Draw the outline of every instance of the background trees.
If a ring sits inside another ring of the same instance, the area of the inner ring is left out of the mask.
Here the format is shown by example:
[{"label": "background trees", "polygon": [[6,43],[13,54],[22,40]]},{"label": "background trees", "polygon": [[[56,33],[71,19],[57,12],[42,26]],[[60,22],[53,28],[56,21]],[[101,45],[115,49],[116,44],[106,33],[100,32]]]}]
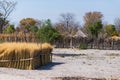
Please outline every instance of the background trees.
[{"label": "background trees", "polygon": [[118,33],[115,27],[115,25],[111,24],[106,25],[104,28],[106,37],[107,36],[111,36],[109,37],[114,36],[118,36]]},{"label": "background trees", "polygon": [[2,33],[3,29],[4,26],[8,23],[7,19],[14,9],[16,5],[16,2],[9,1],[5,0],[1,0],[3,1],[0,1],[0,33]]},{"label": "background trees", "polygon": [[[72,49],[73,45],[72,47],[72,42],[73,40],[72,39],[77,32],[80,26],[75,20],[75,18],[74,14],[70,13],[65,13],[67,14],[61,14],[60,17],[60,21],[55,24],[55,27],[58,32],[60,32],[61,36],[62,34],[63,41],[65,41],[66,38],[70,39],[70,46]],[[63,43],[64,43],[65,42],[63,42]]]},{"label": "background trees", "polygon": [[76,35],[74,34],[78,31],[79,25],[75,20],[74,18],[74,14],[70,13],[65,13],[67,14],[61,14],[60,17],[61,18],[60,21],[55,24],[55,26],[56,30],[62,34],[62,35],[67,36],[71,36]]},{"label": "background trees", "polygon": [[35,26],[36,22],[33,18],[25,18],[21,20],[20,23],[21,30],[28,32],[29,32],[31,27],[34,26]]},{"label": "background trees", "polygon": [[43,42],[47,42],[51,43],[60,38],[60,33],[58,31],[57,32],[55,28],[53,28],[51,21],[49,19],[45,21],[40,29],[37,34],[41,41],[42,40]]},{"label": "background trees", "polygon": [[[61,39],[58,42],[62,41],[64,45],[65,41],[72,47],[72,41],[76,41],[75,38],[75,37],[79,31],[79,35],[76,37],[83,37],[82,33],[81,35],[80,32],[80,27],[81,27],[79,23],[75,21],[75,15],[71,13],[67,13],[63,14],[60,15],[60,20],[54,24],[52,24],[50,19],[47,20],[42,22],[41,20],[37,20],[32,18],[24,18],[18,23],[20,23],[19,27],[15,27],[12,25],[10,25],[9,21],[7,19],[8,17],[15,7],[16,3],[14,2],[10,2],[3,0],[5,1],[0,1],[0,32],[8,33],[8,34],[16,32],[16,36],[17,35],[20,33],[25,37],[32,37],[29,35],[34,35],[34,38],[39,37],[39,39],[45,42],[49,42],[51,43],[55,41],[56,40]],[[83,16],[84,20],[84,23],[81,29],[83,32],[87,34],[87,37],[85,34],[85,38],[86,37],[92,41],[96,41],[98,37],[100,40],[101,38],[104,39],[108,37],[114,36],[116,35],[117,37],[120,33],[120,20],[119,18],[115,19],[115,25],[113,24],[108,24],[104,26],[103,21],[102,23],[103,14],[100,12],[95,11],[93,12],[88,12]],[[86,41],[83,38],[84,42]],[[79,38],[78,40],[79,43]],[[5,26],[7,27],[4,27]],[[4,29],[6,30],[3,30]]]},{"label": "background trees", "polygon": [[115,26],[116,30],[120,33],[120,18],[116,18],[115,21]]},{"label": "background trees", "polygon": [[84,22],[85,22],[84,26],[82,30],[86,33],[88,34],[88,36],[94,37],[98,37],[98,35],[100,31],[102,28],[102,18],[103,16],[101,12],[95,12],[97,11],[93,12],[89,12],[85,14],[84,18]]},{"label": "background trees", "polygon": [[15,31],[14,25],[9,25],[9,26],[5,28],[3,32],[8,34],[16,32]]},{"label": "background trees", "polygon": [[39,29],[38,28],[37,26],[31,26],[30,28],[30,32],[34,33],[35,35],[37,33]]},{"label": "background trees", "polygon": [[97,21],[93,24],[88,26],[88,29],[93,38],[97,38],[99,33],[102,28],[102,22],[101,21]]}]

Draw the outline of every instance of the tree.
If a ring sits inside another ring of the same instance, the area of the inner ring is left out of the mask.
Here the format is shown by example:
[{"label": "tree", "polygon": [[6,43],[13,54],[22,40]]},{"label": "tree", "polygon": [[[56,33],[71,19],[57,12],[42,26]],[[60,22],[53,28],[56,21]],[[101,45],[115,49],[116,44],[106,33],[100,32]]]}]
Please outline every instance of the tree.
[{"label": "tree", "polygon": [[93,12],[89,12],[85,14],[84,19],[85,24],[83,28],[83,31],[87,33],[89,35],[87,36],[98,37],[98,35],[101,28],[102,30],[102,20],[103,14],[102,16],[101,12],[97,12],[95,11]]},{"label": "tree", "polygon": [[7,19],[14,9],[16,5],[16,2],[9,1],[3,0],[4,1],[0,1],[0,33],[2,33],[3,29],[3,28],[7,23],[8,22]]},{"label": "tree", "polygon": [[57,29],[53,28],[53,27],[50,20],[48,20],[50,19],[46,20],[40,29],[37,34],[38,36],[42,41],[51,43],[60,38],[60,33],[55,30]]},{"label": "tree", "polygon": [[92,36],[92,37],[96,37],[94,38],[98,37],[98,35],[101,29],[102,29],[102,25],[101,21],[98,21],[92,25],[89,25],[89,29],[90,33]]},{"label": "tree", "polygon": [[96,21],[101,21],[103,16],[101,13],[102,12],[98,12],[94,11],[95,12],[89,12],[85,14],[84,18],[85,26],[86,26],[96,23]]},{"label": "tree", "polygon": [[30,28],[30,32],[34,33],[35,35],[37,33],[39,29],[38,28],[37,26],[33,26]]},{"label": "tree", "polygon": [[17,26],[15,29],[16,32],[20,32],[20,27]]},{"label": "tree", "polygon": [[35,25],[39,28],[41,28],[43,22],[40,20],[36,19],[35,22],[36,20],[36,24]]},{"label": "tree", "polygon": [[67,14],[62,14],[60,15],[61,19],[58,23],[55,24],[55,27],[57,30],[58,31],[63,35],[66,36],[70,36],[68,35],[72,36],[75,35],[76,31],[77,32],[79,25],[76,21],[75,23],[74,16],[74,14],[70,13],[65,13]]},{"label": "tree", "polygon": [[63,14],[59,15],[61,16],[61,21],[64,22],[64,23],[67,28],[71,27],[71,24],[70,26],[71,22],[75,21],[74,20],[74,15],[71,13],[65,13],[67,14]]},{"label": "tree", "polygon": [[119,33],[120,31],[120,18],[116,18],[115,21],[115,27]]},{"label": "tree", "polygon": [[14,25],[9,25],[6,29],[5,27],[4,33],[11,34],[9,33],[14,33],[15,31]]},{"label": "tree", "polygon": [[118,36],[118,33],[116,29],[115,30],[115,25],[111,24],[109,24],[105,26],[104,29],[106,36]]},{"label": "tree", "polygon": [[20,25],[22,30],[25,31],[29,32],[30,31],[30,27],[34,26],[36,22],[33,18],[25,18],[20,21]]},{"label": "tree", "polygon": [[65,13],[67,14],[62,14],[60,15],[61,19],[59,22],[55,24],[55,27],[58,32],[60,32],[63,37],[64,40],[67,36],[67,39],[69,36],[70,40],[70,47],[72,47],[72,39],[74,35],[75,35],[78,30],[78,28],[80,25],[76,22],[74,18],[75,18],[74,15],[75,14],[69,13]]}]

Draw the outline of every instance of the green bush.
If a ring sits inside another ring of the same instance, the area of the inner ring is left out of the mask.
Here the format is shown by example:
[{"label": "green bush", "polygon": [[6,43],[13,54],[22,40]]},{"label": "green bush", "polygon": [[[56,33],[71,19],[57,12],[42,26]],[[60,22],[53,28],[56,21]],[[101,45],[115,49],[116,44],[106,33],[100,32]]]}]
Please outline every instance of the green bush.
[{"label": "green bush", "polygon": [[15,31],[14,25],[9,25],[8,28],[7,26],[3,32],[8,34],[16,32]]},{"label": "green bush", "polygon": [[85,44],[81,44],[80,46],[79,44],[79,49],[87,49],[87,45]]},{"label": "green bush", "polygon": [[35,34],[37,33],[39,29],[38,28],[37,26],[31,26],[30,29],[31,32]]}]

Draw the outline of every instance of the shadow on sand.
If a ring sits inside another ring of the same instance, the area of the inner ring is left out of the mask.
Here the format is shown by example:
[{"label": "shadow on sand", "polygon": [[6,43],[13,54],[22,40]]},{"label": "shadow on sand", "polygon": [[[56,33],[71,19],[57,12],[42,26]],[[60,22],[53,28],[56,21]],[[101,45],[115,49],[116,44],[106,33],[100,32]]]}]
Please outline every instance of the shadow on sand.
[{"label": "shadow on sand", "polygon": [[58,65],[65,64],[61,62],[53,62],[51,63],[50,63],[41,67],[35,70],[52,70],[53,67]]},{"label": "shadow on sand", "polygon": [[55,56],[64,57],[68,57],[81,56],[86,56],[86,54],[52,54]]}]

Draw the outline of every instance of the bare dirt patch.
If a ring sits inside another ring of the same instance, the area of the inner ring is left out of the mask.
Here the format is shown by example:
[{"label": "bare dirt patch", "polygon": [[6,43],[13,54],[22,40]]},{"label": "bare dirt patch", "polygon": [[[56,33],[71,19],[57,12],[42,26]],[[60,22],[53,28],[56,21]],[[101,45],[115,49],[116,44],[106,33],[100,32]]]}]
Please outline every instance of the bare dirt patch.
[{"label": "bare dirt patch", "polygon": [[[120,80],[120,58],[119,53],[120,55],[120,50],[86,50],[68,49],[54,49],[52,53],[53,53],[53,62],[38,69],[34,70],[24,70],[9,68],[0,68],[0,80],[55,80],[53,79],[58,80]],[[111,53],[113,54],[110,54]],[[65,57],[62,57],[63,56]]]}]

